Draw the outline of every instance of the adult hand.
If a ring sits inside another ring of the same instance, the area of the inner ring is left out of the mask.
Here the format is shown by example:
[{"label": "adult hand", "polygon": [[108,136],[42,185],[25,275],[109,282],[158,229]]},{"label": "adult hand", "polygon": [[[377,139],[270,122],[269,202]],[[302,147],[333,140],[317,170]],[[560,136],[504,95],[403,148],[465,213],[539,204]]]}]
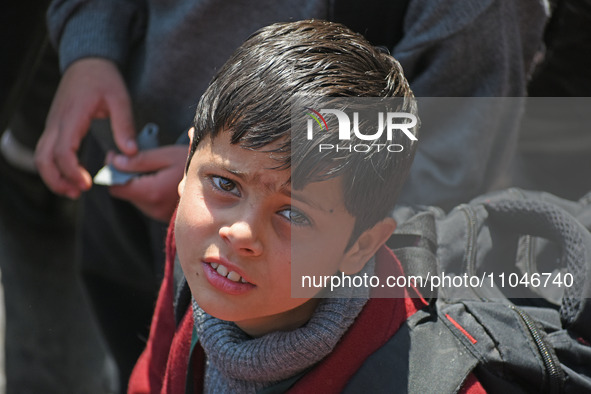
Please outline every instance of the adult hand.
[{"label": "adult hand", "polygon": [[72,63],[65,72],[61,80],[51,106],[46,122],[45,129],[37,145],[35,156],[35,163],[43,180],[53,192],[77,199],[81,192],[89,189],[92,184],[91,175],[79,163],[77,155],[82,140],[88,131],[91,121],[96,118],[110,117],[114,140],[121,152],[130,156],[137,152],[137,146],[134,139],[135,133],[130,100],[124,81],[115,64],[111,61],[99,58],[85,58]]},{"label": "adult hand", "polygon": [[165,222],[170,220],[178,201],[178,185],[182,178],[188,153],[188,145],[172,145],[149,150],[142,151],[131,157],[109,153],[107,159],[117,170],[128,172],[136,172],[149,173],[134,178],[124,185],[110,186],[110,194],[117,198],[129,201],[149,217]]}]

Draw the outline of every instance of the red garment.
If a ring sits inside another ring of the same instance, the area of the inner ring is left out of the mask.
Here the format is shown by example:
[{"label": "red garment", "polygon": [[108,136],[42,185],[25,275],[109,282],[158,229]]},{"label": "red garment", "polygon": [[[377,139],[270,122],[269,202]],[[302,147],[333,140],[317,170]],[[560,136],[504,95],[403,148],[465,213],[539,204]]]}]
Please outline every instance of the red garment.
[{"label": "red garment", "polygon": [[[152,322],[150,334],[146,348],[140,357],[133,371],[129,384],[128,392],[133,394],[146,393],[176,394],[185,392],[186,377],[193,329],[192,307],[188,308],[180,324],[176,327],[173,306],[174,232],[171,225],[167,239],[167,257],[165,272]],[[296,393],[318,392],[329,393],[338,393],[342,391],[349,380],[361,366],[367,357],[387,342],[394,334],[405,320],[425,305],[424,299],[407,297],[403,298],[370,298],[355,322],[338,343],[332,353],[301,378],[289,392]],[[399,261],[389,249],[382,247],[376,255],[376,275],[399,275],[402,271]],[[204,354],[200,346],[196,346],[199,352],[195,358],[197,362],[194,369],[195,387],[203,387]],[[473,375],[469,375],[461,392],[469,394],[486,393]]]}]

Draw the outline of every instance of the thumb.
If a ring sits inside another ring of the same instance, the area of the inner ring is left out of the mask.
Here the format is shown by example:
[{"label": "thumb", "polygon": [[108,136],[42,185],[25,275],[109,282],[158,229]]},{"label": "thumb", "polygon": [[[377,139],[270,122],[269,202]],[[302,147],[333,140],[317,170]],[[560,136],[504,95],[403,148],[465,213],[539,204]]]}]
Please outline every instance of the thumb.
[{"label": "thumb", "polygon": [[127,91],[123,91],[118,94],[106,98],[111,121],[111,126],[113,133],[113,137],[117,146],[121,152],[127,155],[133,155],[137,153],[138,149],[135,139],[136,132],[135,131],[134,122],[131,107],[131,101]]}]

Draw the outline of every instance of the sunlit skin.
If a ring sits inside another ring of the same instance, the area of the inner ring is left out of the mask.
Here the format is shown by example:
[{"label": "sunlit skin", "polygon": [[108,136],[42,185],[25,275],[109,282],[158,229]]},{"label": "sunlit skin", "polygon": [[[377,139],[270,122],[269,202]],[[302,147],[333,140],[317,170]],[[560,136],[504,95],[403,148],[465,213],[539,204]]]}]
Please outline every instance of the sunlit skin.
[{"label": "sunlit skin", "polygon": [[[179,185],[180,200],[175,225],[175,235],[178,256],[192,293],[198,304],[208,313],[218,318],[234,322],[250,336],[260,336],[272,331],[294,329],[308,321],[319,301],[310,293],[308,298],[291,298],[291,263],[306,265],[306,274],[332,274],[340,270],[348,274],[358,272],[396,226],[393,220],[387,219],[362,234],[351,248],[346,248],[356,220],[345,208],[340,177],[325,181],[308,184],[303,190],[292,191],[289,181],[290,170],[274,170],[278,163],[268,153],[246,149],[229,143],[229,133],[221,132],[213,141],[208,137],[201,141],[191,161],[188,171]],[[220,264],[222,272],[234,271],[232,280],[218,274]]]}]

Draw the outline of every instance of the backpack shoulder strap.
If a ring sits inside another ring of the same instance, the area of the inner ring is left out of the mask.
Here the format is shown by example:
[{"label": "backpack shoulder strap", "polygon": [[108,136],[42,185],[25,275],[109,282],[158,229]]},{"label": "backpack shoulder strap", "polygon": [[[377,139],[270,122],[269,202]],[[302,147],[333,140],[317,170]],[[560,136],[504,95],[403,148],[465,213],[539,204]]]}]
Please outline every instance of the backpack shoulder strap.
[{"label": "backpack shoulder strap", "polygon": [[453,393],[459,391],[463,383],[478,363],[478,359],[466,349],[458,339],[437,316],[431,306],[419,311],[409,318],[386,344],[370,356],[349,382],[343,393],[374,392],[382,392],[385,386],[391,388],[391,392],[404,393]]},{"label": "backpack shoulder strap", "polygon": [[397,228],[385,244],[391,249],[402,264],[405,276],[410,277],[421,277],[426,285],[418,289],[422,297],[428,300],[436,299],[437,289],[427,284],[429,278],[439,273],[438,264],[436,256],[438,241],[437,237],[436,220],[444,215],[442,211],[432,207],[414,207],[402,206],[395,209],[392,216],[398,224]]}]

